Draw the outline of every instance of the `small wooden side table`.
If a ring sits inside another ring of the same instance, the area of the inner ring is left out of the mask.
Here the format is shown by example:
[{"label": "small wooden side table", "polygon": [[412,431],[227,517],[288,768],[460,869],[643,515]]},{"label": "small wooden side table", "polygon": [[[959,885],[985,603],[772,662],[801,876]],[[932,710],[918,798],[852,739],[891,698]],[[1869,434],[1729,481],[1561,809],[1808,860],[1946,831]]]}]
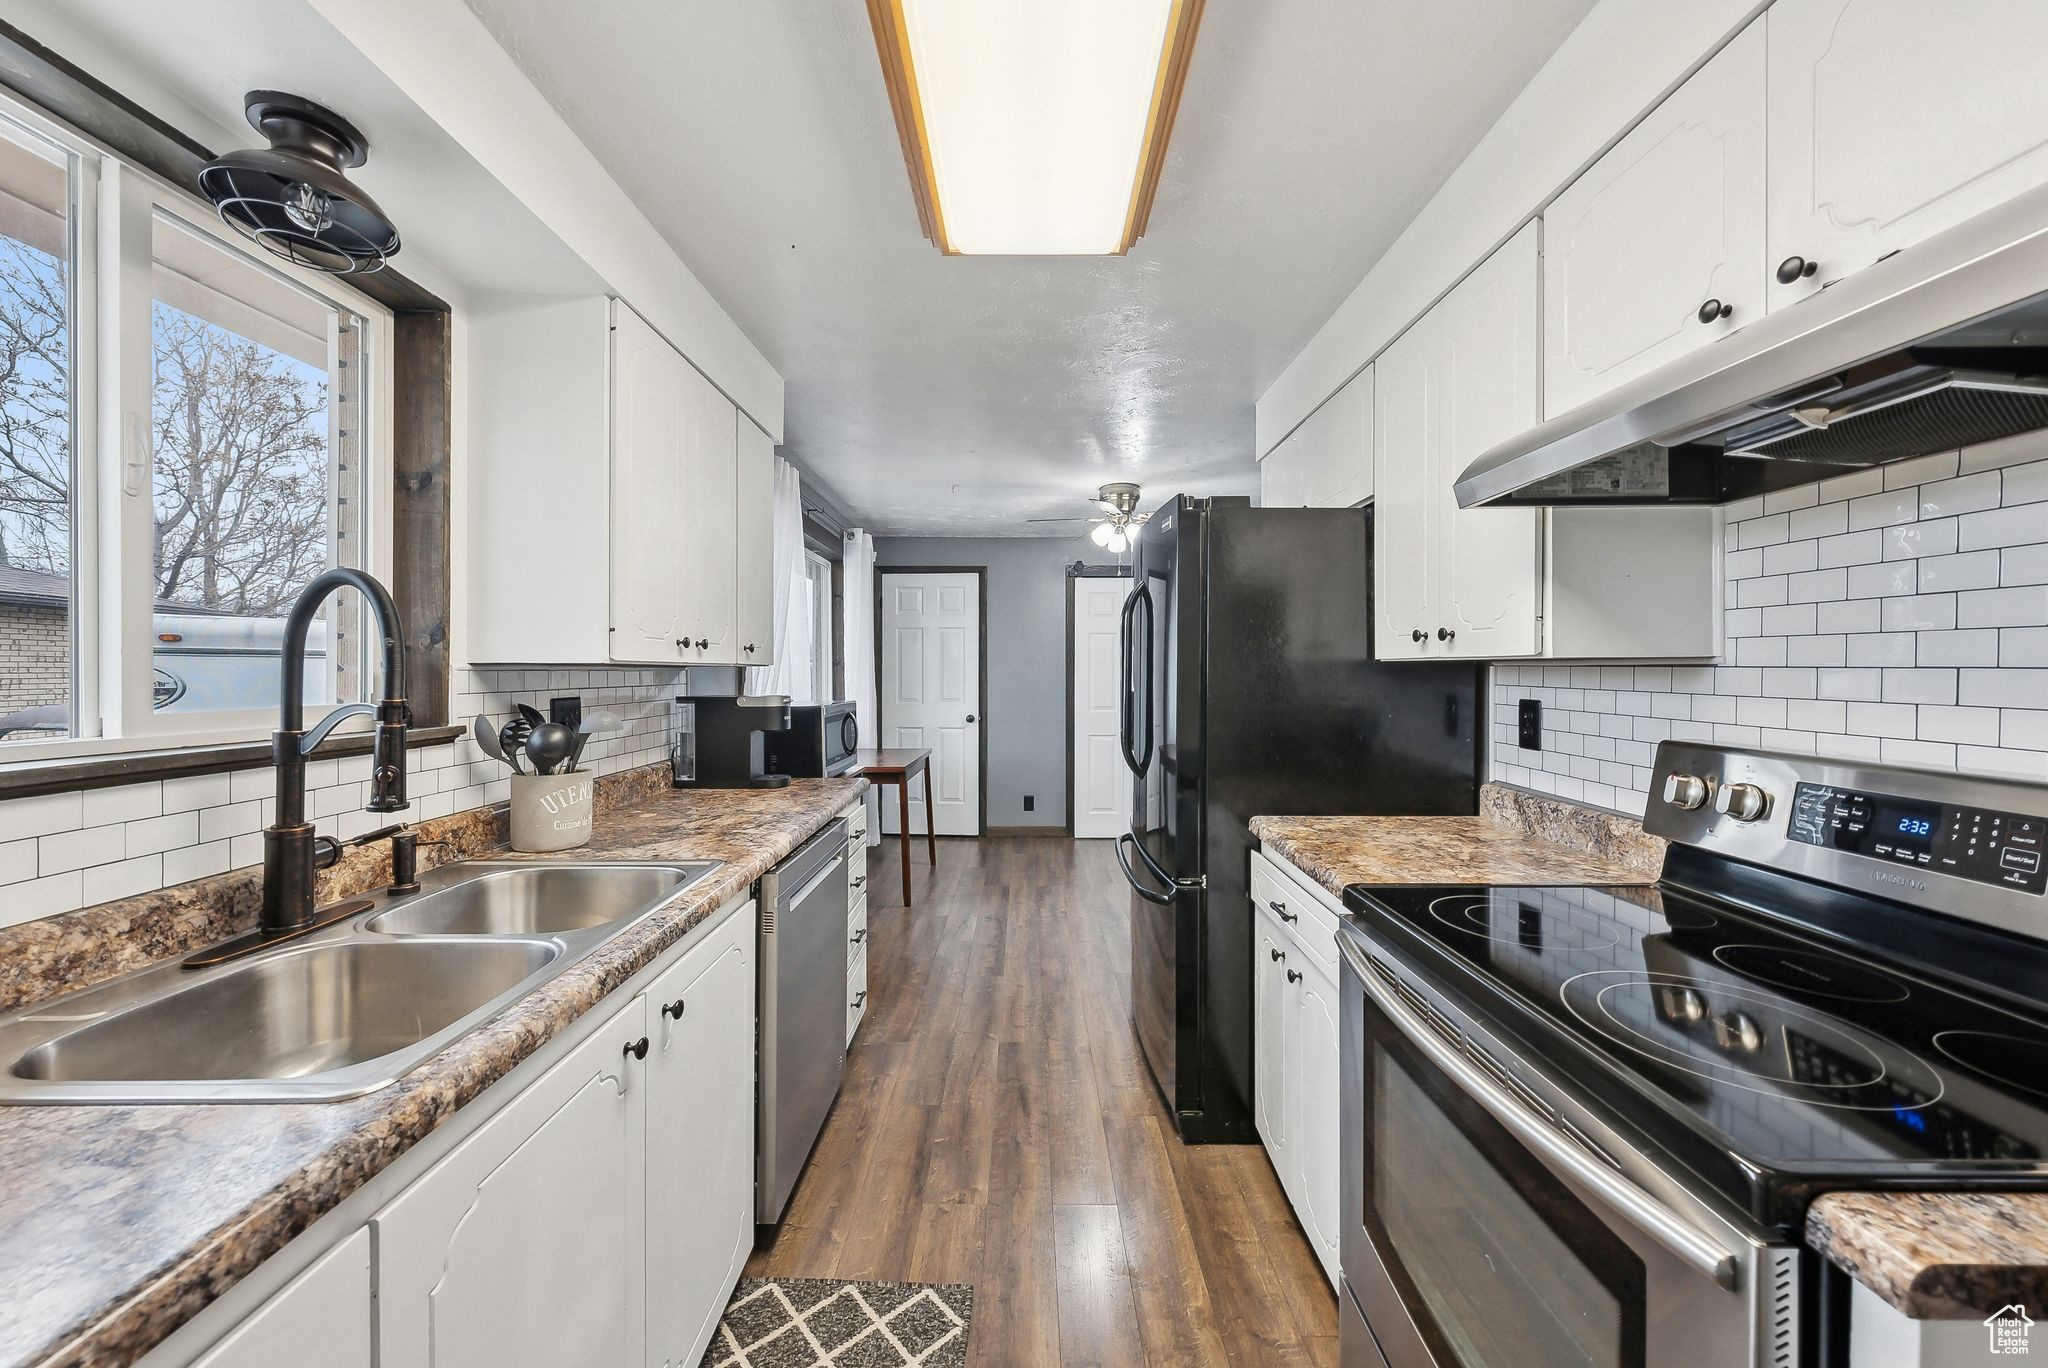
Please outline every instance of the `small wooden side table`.
[{"label": "small wooden side table", "polygon": [[936,866],[935,829],[928,762],[930,749],[858,749],[850,773],[868,778],[873,784],[892,785],[898,788],[899,828],[902,868],[902,901],[905,906],[911,905],[908,793],[908,785],[912,776],[923,773],[929,864]]}]

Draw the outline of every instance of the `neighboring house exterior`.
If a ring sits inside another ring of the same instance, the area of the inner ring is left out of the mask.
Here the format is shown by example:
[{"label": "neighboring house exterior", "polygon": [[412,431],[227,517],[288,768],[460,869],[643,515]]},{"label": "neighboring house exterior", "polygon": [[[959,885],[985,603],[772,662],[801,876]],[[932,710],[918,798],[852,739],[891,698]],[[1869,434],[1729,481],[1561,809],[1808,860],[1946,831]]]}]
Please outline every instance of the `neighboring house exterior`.
[{"label": "neighboring house exterior", "polygon": [[37,706],[65,704],[68,700],[70,675],[69,582],[66,577],[11,567],[0,567],[0,716]]}]

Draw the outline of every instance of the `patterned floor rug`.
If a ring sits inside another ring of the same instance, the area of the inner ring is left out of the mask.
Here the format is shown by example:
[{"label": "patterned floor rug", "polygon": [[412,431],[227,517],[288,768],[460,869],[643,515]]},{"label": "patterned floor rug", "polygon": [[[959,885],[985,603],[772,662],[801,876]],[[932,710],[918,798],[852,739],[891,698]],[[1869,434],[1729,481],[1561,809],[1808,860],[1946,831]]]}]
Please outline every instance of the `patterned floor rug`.
[{"label": "patterned floor rug", "polygon": [[973,1294],[971,1286],[798,1279],[744,1279],[738,1285],[700,1368],[935,1368],[964,1368]]}]

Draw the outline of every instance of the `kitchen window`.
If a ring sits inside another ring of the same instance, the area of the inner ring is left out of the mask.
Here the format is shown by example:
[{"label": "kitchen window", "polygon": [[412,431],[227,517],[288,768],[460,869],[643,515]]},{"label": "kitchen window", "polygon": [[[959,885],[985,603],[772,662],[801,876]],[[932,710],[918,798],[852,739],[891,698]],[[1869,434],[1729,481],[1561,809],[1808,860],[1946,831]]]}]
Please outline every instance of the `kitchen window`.
[{"label": "kitchen window", "polygon": [[831,563],[816,554],[806,551],[806,593],[808,620],[810,702],[831,702],[835,644],[834,633]]},{"label": "kitchen window", "polygon": [[[324,569],[347,564],[389,576],[389,313],[331,278],[275,262],[220,225],[205,202],[103,152],[23,107],[0,103],[0,762],[256,740],[274,725],[284,618],[296,594]],[[309,636],[306,703],[314,719],[332,705],[366,698],[363,609],[352,594],[330,599]]]}]

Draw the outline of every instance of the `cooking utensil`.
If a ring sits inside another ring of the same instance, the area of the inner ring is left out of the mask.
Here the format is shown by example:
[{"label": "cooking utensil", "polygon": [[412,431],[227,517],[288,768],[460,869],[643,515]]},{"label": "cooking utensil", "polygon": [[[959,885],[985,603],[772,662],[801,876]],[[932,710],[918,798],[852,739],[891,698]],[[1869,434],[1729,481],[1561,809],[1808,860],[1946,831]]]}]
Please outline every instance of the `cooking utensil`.
[{"label": "cooking utensil", "polygon": [[504,762],[506,758],[499,741],[498,730],[485,715],[480,714],[475,717],[473,724],[473,736],[480,750],[488,757]]},{"label": "cooking utensil", "polygon": [[546,723],[547,719],[538,709],[530,705],[521,703],[515,705],[517,712],[531,727],[538,727]]},{"label": "cooking utensil", "polygon": [[619,730],[624,724],[622,716],[615,710],[608,707],[599,707],[586,712],[578,729],[581,733],[592,734]]},{"label": "cooking utensil", "polygon": [[577,735],[567,725],[545,722],[531,730],[525,744],[526,755],[534,763],[536,774],[551,775],[562,772],[576,747]]},{"label": "cooking utensil", "polygon": [[532,724],[522,716],[509,719],[500,730],[499,741],[506,760],[517,773],[526,773],[520,759],[525,743],[532,730]]}]

